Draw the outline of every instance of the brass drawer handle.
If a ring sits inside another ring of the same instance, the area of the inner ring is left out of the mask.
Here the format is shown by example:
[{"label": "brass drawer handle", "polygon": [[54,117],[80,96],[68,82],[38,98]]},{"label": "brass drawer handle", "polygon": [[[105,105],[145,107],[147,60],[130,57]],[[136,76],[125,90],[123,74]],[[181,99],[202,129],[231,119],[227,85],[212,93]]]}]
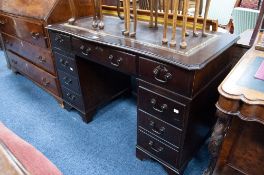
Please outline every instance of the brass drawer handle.
[{"label": "brass drawer handle", "polygon": [[7,22],[7,20],[5,19],[1,20],[0,21],[0,25],[5,25]]},{"label": "brass drawer handle", "polygon": [[74,101],[76,98],[76,96],[72,94],[68,93],[66,94],[68,98],[72,101]]},{"label": "brass drawer handle", "polygon": [[68,85],[72,84],[72,80],[68,77],[64,77],[63,79],[65,84]]},{"label": "brass drawer handle", "polygon": [[69,62],[67,60],[61,59],[60,59],[59,63],[60,62],[62,66],[66,67],[69,66]]},{"label": "brass drawer handle", "polygon": [[154,142],[150,140],[149,143],[150,146],[152,150],[153,150],[158,153],[163,151],[165,149],[162,147],[155,148],[154,146]]},{"label": "brass drawer handle", "polygon": [[55,37],[55,41],[58,43],[63,43],[64,42],[63,38],[59,35],[56,35]]},{"label": "brass drawer handle", "polygon": [[88,56],[90,53],[92,49],[89,47],[85,49],[85,46],[83,45],[81,45],[80,49],[82,54],[86,56]]},{"label": "brass drawer handle", "polygon": [[166,128],[164,127],[160,127],[158,130],[155,126],[155,122],[154,121],[150,121],[149,125],[152,127],[152,131],[155,133],[160,135],[163,134]]},{"label": "brass drawer handle", "polygon": [[38,40],[40,37],[40,33],[36,32],[31,32],[31,35],[33,39]]},{"label": "brass drawer handle", "polygon": [[114,60],[114,56],[113,55],[109,55],[109,57],[108,57],[111,62],[110,61],[111,65],[112,65],[116,67],[119,67],[121,63],[123,60],[120,56],[115,62]]},{"label": "brass drawer handle", "polygon": [[42,78],[42,83],[44,86],[48,86],[50,83],[46,78]]},{"label": "brass drawer handle", "polygon": [[46,59],[44,57],[40,56],[39,55],[38,59],[40,63],[45,63],[46,61]]},{"label": "brass drawer handle", "polygon": [[152,108],[156,111],[161,113],[165,111],[168,107],[168,105],[167,104],[163,104],[159,107],[155,107],[157,106],[157,102],[156,99],[152,98],[150,101],[151,105],[152,103]]},{"label": "brass drawer handle", "polygon": [[171,78],[172,80],[172,74],[168,72],[168,69],[166,67],[162,66],[160,66],[160,65],[156,67],[153,71],[154,77],[158,82],[163,83],[167,83]]}]

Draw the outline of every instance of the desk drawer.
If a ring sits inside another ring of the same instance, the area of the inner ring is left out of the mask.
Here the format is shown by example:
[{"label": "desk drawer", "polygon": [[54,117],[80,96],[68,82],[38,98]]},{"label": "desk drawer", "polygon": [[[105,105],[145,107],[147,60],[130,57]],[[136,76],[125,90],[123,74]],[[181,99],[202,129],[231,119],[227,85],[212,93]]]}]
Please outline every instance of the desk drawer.
[{"label": "desk drawer", "polygon": [[2,34],[5,45],[7,50],[10,50],[31,61],[35,64],[49,72],[53,74],[54,76],[55,72],[54,65],[51,52],[47,49],[41,48],[24,41],[12,36],[4,34]]},{"label": "desk drawer", "polygon": [[172,166],[178,168],[178,166],[179,152],[175,149],[165,144],[151,136],[145,133],[139,129],[138,131],[137,140],[137,145],[142,148],[146,150],[148,152],[152,154],[163,161],[166,162]]},{"label": "desk drawer", "polygon": [[75,53],[81,57],[87,58],[92,61],[97,63],[102,64],[112,69],[129,74],[136,74],[136,56],[134,55],[119,51],[117,51],[107,47],[97,46],[94,44],[93,46],[91,43],[82,41],[78,39],[74,38],[73,39],[73,48]]},{"label": "desk drawer", "polygon": [[173,100],[169,98],[162,96],[151,91],[143,88],[144,87],[139,87],[138,90],[138,108],[156,117],[179,128],[182,128],[183,124],[183,119],[185,110],[185,106],[184,105]]},{"label": "desk drawer", "polygon": [[70,36],[58,33],[52,32],[50,32],[50,36],[52,47],[60,50],[69,51],[71,50],[71,41]]},{"label": "desk drawer", "polygon": [[56,65],[58,69],[62,70],[67,73],[72,74],[70,75],[76,76],[78,75],[76,65],[75,60],[67,57],[63,55],[56,52],[54,52],[54,56],[56,61]]},{"label": "desk drawer", "polygon": [[175,92],[186,96],[190,95],[192,87],[192,80],[191,82],[192,76],[190,76],[190,75],[192,71],[188,71],[177,67],[169,66],[171,65],[162,64],[158,62],[150,60],[140,57],[139,62],[139,78],[152,83]]},{"label": "desk drawer", "polygon": [[166,123],[140,110],[138,110],[138,126],[143,128],[162,139],[178,147],[180,146],[181,132],[181,130]]},{"label": "desk drawer", "polygon": [[80,92],[79,79],[74,77],[70,75],[65,73],[65,72],[58,70],[59,79],[62,86],[64,86],[73,91],[77,93],[77,94],[81,94]]},{"label": "desk drawer", "polygon": [[45,48],[47,48],[47,37],[45,33],[43,24],[42,23],[32,19],[21,18],[13,17],[1,14],[0,15],[0,30],[5,33],[16,36],[35,45]]},{"label": "desk drawer", "polygon": [[22,58],[17,55],[12,53],[12,52],[7,51],[8,59],[9,57],[12,66],[20,72],[24,74],[43,88],[55,95],[58,96],[59,96],[59,94],[57,84],[57,78],[52,75],[44,71],[30,63],[26,61]]},{"label": "desk drawer", "polygon": [[64,87],[62,87],[62,91],[63,99],[64,100],[68,103],[72,105],[73,105],[73,107],[80,111],[84,112],[84,106],[82,98],[83,97],[79,95],[68,89]]}]

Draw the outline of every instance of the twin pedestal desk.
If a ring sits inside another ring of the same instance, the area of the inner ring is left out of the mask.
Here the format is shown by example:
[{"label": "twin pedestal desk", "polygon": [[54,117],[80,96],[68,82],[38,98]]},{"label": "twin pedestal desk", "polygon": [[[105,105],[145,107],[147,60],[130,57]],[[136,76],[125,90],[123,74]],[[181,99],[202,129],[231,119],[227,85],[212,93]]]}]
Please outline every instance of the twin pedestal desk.
[{"label": "twin pedestal desk", "polygon": [[[106,26],[104,30],[92,30],[92,18],[84,18],[76,21],[74,25],[64,24],[59,24],[48,27],[60,82],[65,109],[77,109],[85,122],[90,122],[94,113],[98,107],[131,90],[131,77],[136,77],[137,105],[137,137],[136,156],[140,159],[151,158],[161,163],[169,174],[182,174],[186,165],[207,137],[214,122],[213,116],[215,111],[214,105],[217,99],[217,87],[242,53],[235,45],[238,37],[230,34],[216,33],[209,34],[208,37],[192,37],[191,35],[187,38],[188,48],[184,50],[177,47],[172,48],[161,44],[162,36],[162,25],[157,29],[148,28],[148,24],[140,21],[138,25],[137,39],[124,37],[121,33],[123,22],[118,18],[105,16],[104,21]],[[176,40],[180,44],[180,36]]]}]

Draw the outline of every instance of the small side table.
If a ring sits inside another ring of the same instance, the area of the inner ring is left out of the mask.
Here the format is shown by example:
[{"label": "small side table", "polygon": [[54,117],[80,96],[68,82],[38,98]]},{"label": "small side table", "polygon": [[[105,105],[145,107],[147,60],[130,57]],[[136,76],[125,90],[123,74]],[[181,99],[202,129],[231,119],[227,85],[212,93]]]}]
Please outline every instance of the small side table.
[{"label": "small side table", "polygon": [[230,174],[239,174],[264,175],[264,81],[254,77],[260,65],[264,60],[264,51],[259,51],[253,46],[241,59],[218,88],[220,95],[219,99],[216,105],[217,109],[216,114],[218,118],[209,142],[209,149],[212,156],[212,159],[208,168],[204,173],[205,175],[214,174],[221,174],[225,175]]}]

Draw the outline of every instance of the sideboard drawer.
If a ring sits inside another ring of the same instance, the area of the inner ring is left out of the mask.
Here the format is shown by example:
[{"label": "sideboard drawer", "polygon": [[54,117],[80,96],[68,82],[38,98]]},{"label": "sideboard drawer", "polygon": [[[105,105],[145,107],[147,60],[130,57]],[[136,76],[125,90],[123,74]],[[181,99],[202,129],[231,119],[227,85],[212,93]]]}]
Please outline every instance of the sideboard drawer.
[{"label": "sideboard drawer", "polygon": [[167,97],[162,96],[153,92],[142,87],[138,87],[138,108],[156,117],[179,128],[182,128],[183,124],[183,119],[185,111],[185,105],[171,99]]},{"label": "sideboard drawer", "polygon": [[148,82],[150,82],[162,87],[183,95],[188,96],[191,94],[192,85],[192,76],[190,76],[192,72],[193,71],[188,71],[183,69],[164,64],[154,61],[150,60],[140,57],[139,62],[139,78],[144,80]]},{"label": "sideboard drawer", "polygon": [[35,45],[37,45],[41,47],[46,48],[48,47],[47,42],[47,38],[45,33],[43,24],[40,22],[32,20],[33,19],[28,20],[25,18],[21,18],[13,17],[1,14],[0,15],[0,30],[5,33],[17,36],[18,37]]},{"label": "sideboard drawer", "polygon": [[77,94],[81,94],[80,92],[79,79],[74,77],[70,75],[65,73],[65,72],[58,70],[58,74],[61,85],[66,87],[71,90],[77,93]]},{"label": "sideboard drawer", "polygon": [[65,71],[65,72],[70,74],[76,76],[78,75],[76,65],[75,60],[67,57],[59,53],[55,52],[54,51],[54,56],[56,61],[56,65],[58,69]]},{"label": "sideboard drawer", "polygon": [[22,58],[17,55],[12,53],[12,52],[7,51],[8,58],[9,58],[12,65],[16,69],[27,76],[39,85],[53,94],[57,96],[59,96],[58,88],[57,85],[56,80],[58,79],[52,75],[44,71],[30,63],[26,61]]},{"label": "sideboard drawer", "polygon": [[71,50],[71,40],[70,36],[58,33],[52,32],[51,31],[50,36],[52,47],[60,50],[69,51]]},{"label": "sideboard drawer", "polygon": [[35,64],[46,70],[54,75],[55,73],[54,65],[51,52],[46,49],[39,47],[38,47],[20,39],[6,34],[2,34],[3,40],[5,44],[6,49],[14,52],[27,59],[31,61]]},{"label": "sideboard drawer", "polygon": [[178,168],[179,164],[178,162],[179,158],[179,154],[178,150],[175,149],[167,145],[166,145],[160,141],[138,129],[137,140],[137,145],[142,148],[146,150],[148,152],[154,155],[158,158],[174,167]]},{"label": "sideboard drawer", "polygon": [[143,128],[151,133],[168,142],[179,148],[180,144],[181,136],[181,130],[166,123],[140,110],[138,110],[138,126]]},{"label": "sideboard drawer", "polygon": [[129,74],[136,74],[136,56],[131,54],[111,49],[111,48],[101,46],[92,44],[87,42],[84,42],[78,39],[74,38],[73,37],[72,43],[74,52],[79,56],[82,57],[86,58],[94,62],[96,62],[104,65],[112,69]]},{"label": "sideboard drawer", "polygon": [[64,100],[68,103],[72,105],[78,110],[82,112],[86,109],[84,109],[83,99],[82,101],[82,96],[79,95],[68,89],[64,87],[62,87],[62,91],[63,99]]}]

